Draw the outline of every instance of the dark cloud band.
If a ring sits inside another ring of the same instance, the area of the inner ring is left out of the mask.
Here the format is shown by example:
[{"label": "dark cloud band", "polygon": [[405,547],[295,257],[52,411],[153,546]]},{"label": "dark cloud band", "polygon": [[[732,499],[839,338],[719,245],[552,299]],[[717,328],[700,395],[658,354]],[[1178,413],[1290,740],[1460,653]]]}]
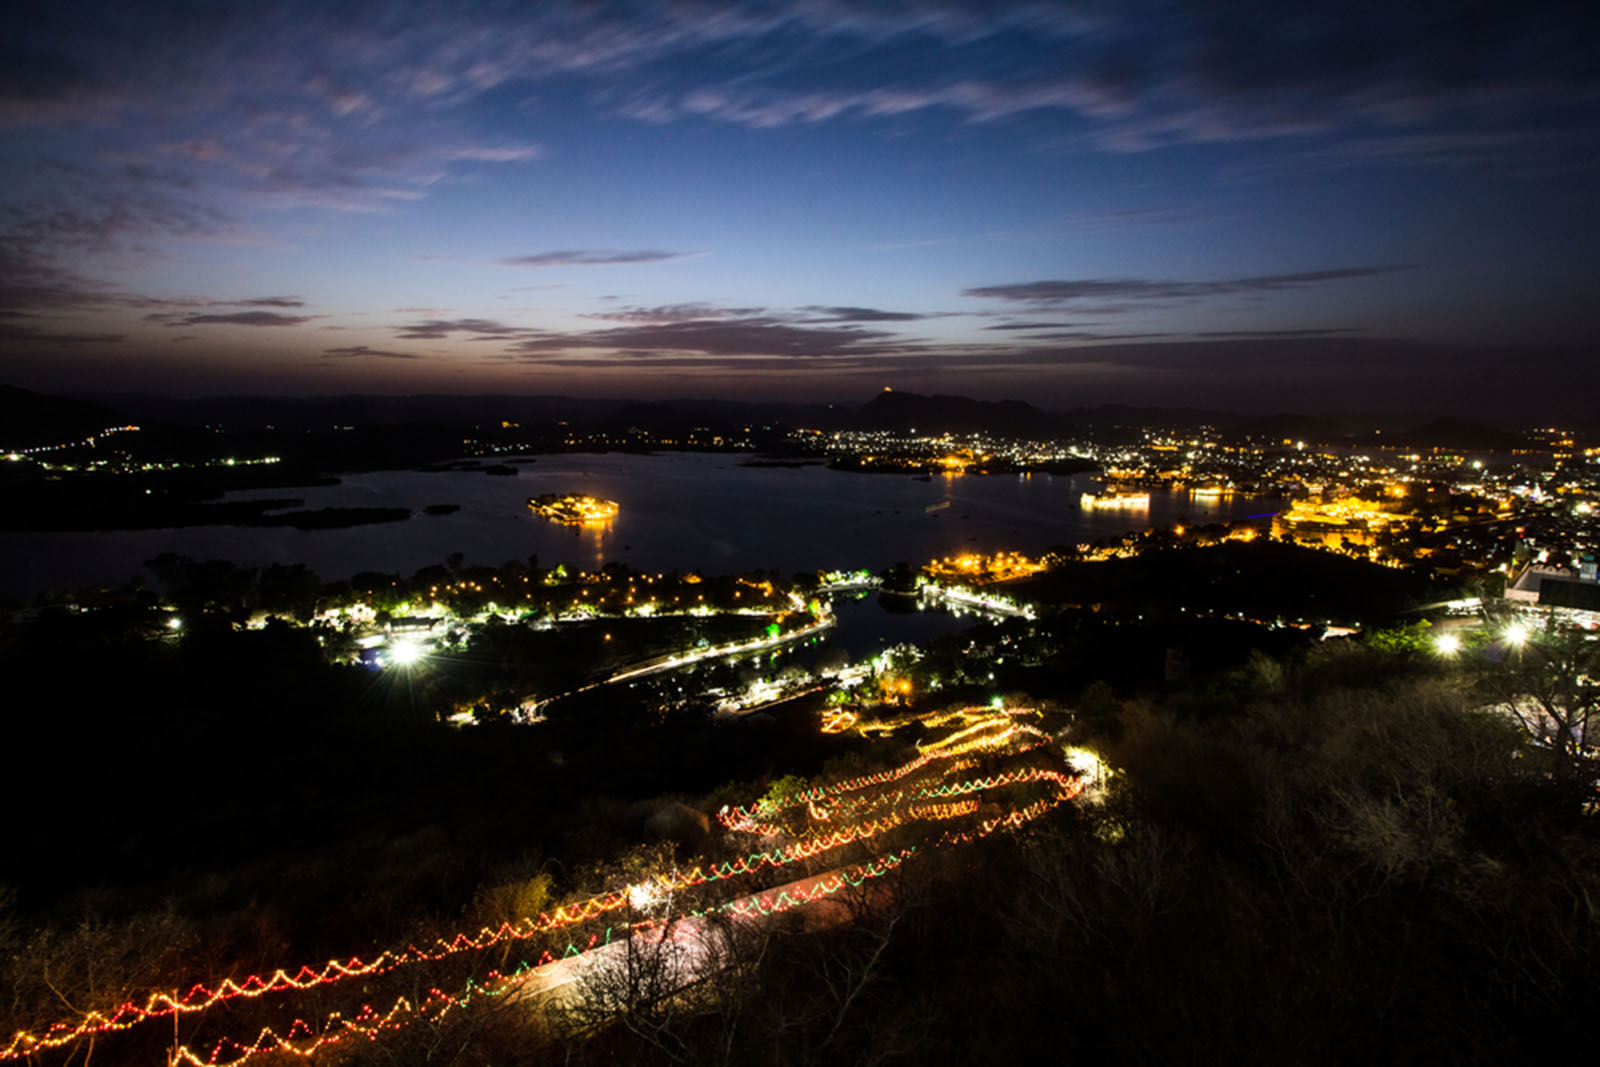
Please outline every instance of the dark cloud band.
[{"label": "dark cloud band", "polygon": [[1201,281],[1186,281],[1135,279],[1093,279],[1053,280],[975,287],[962,290],[962,296],[1044,304],[1063,304],[1084,299],[1149,301],[1198,299],[1207,297],[1270,292],[1301,288],[1325,283],[1365,278],[1412,269],[1411,265],[1387,265]]}]

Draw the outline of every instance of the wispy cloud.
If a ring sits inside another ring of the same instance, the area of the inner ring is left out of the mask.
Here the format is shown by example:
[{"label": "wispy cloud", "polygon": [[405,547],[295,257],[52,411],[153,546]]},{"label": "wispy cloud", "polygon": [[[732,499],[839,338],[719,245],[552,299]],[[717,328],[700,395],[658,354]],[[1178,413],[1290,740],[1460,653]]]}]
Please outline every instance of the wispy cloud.
[{"label": "wispy cloud", "polygon": [[664,370],[682,371],[715,370],[719,377],[763,376],[802,373],[813,377],[826,376],[831,380],[834,376],[864,369],[902,367],[905,361],[893,356],[818,357],[808,360],[769,356],[690,355],[641,350],[619,352],[601,356],[573,356],[532,352],[512,357],[513,362],[563,370],[623,370],[631,375]]},{"label": "wispy cloud", "polygon": [[262,297],[235,301],[223,302],[238,306],[255,307],[300,308],[306,306],[304,301],[294,297]]},{"label": "wispy cloud", "polygon": [[506,258],[499,261],[502,265],[540,268],[582,266],[599,266],[655,263],[694,256],[701,253],[655,250],[561,250]]},{"label": "wispy cloud", "polygon": [[[303,308],[307,304],[298,297],[280,296],[238,299],[212,299],[195,296],[161,297],[157,296],[102,294],[100,298],[103,302],[134,308],[164,308],[193,309],[227,307]],[[159,316],[146,316],[151,321],[159,321]]]},{"label": "wispy cloud", "polygon": [[113,344],[127,341],[126,335],[119,333],[79,333],[42,330],[8,321],[0,323],[0,342],[12,342],[50,345],[64,347],[74,347],[84,345]]},{"label": "wispy cloud", "polygon": [[[406,11],[286,0],[269,8],[210,4],[201,19],[182,9],[101,10],[90,20],[67,8],[24,19],[3,59],[9,76],[0,87],[0,122],[125,122],[157,108],[197,115],[250,116],[249,104],[265,99],[295,112],[302,124],[380,132],[420,116],[438,116],[508,86],[587,78],[604,107],[649,122],[707,119],[763,128],[855,118],[889,118],[941,108],[969,122],[996,121],[1026,112],[1057,111],[1088,121],[1100,145],[1127,150],[1177,142],[1301,135],[1311,130],[1422,123],[1463,112],[1494,116],[1513,129],[1517,116],[1592,98],[1599,84],[1583,5],[1546,0],[1474,8],[1410,10],[1365,0],[1310,14],[1269,5],[1173,5],[1153,18],[1143,5],[918,0],[880,5],[843,5],[822,0],[784,0],[756,5],[598,5],[559,0],[533,5],[457,5],[420,20]],[[538,146],[437,144],[436,161],[517,162],[539,158]],[[222,160],[236,147],[208,128],[175,142],[199,162]],[[837,58],[857,58],[841,76]]]},{"label": "wispy cloud", "polygon": [[703,302],[692,302],[654,307],[633,307],[614,311],[583,314],[583,318],[595,320],[634,324],[661,324],[748,317],[759,314],[765,309],[721,307]]},{"label": "wispy cloud", "polygon": [[962,290],[962,296],[993,299],[1042,305],[1065,304],[1085,299],[1143,301],[1189,300],[1210,297],[1273,292],[1370,277],[1412,269],[1412,264],[1350,268],[1200,281],[1133,279],[1089,279],[1053,280],[975,287]]},{"label": "wispy cloud", "polygon": [[1105,332],[1078,330],[1065,331],[1054,331],[1037,334],[1028,339],[1038,341],[1060,341],[1103,342],[1157,339],[1176,336],[1169,332]]},{"label": "wispy cloud", "polygon": [[0,307],[13,311],[68,308],[112,304],[126,298],[114,286],[61,267],[42,256],[26,241],[0,237]]},{"label": "wispy cloud", "polygon": [[413,360],[421,358],[418,354],[375,349],[364,345],[324,349],[322,354],[326,358],[345,358],[368,357],[405,360]]},{"label": "wispy cloud", "polygon": [[1350,327],[1335,327],[1329,328],[1277,329],[1249,329],[1195,332],[1192,336],[1199,338],[1298,338],[1321,337],[1344,334],[1363,332],[1360,328]]},{"label": "wispy cloud", "polygon": [[[1600,72],[1580,43],[1591,39],[1577,5],[1548,0],[1480,8],[1472,12],[1399,10],[1375,0],[1354,0],[1311,16],[1266,5],[1171,5],[1156,19],[1138,5],[1061,6],[1029,28],[1034,49],[1016,47],[1017,6],[999,4],[962,34],[930,34],[918,59],[927,76],[908,75],[898,40],[869,22],[844,26],[836,33],[886,61],[873,66],[899,74],[892,80],[858,76],[823,83],[767,74],[759,64],[715,84],[639,88],[621,95],[615,106],[626,116],[652,123],[707,120],[763,129],[837,121],[888,120],[937,110],[969,123],[998,123],[1029,113],[1053,113],[1077,119],[1076,145],[1087,150],[1140,153],[1173,144],[1306,139],[1376,127],[1438,132],[1462,114],[1508,131],[1522,131],[1529,116],[1551,115],[1600,93]],[[1442,146],[1427,139],[1382,146],[1413,159],[1432,159]],[[952,5],[911,5],[915,11],[949,13]],[[1502,143],[1495,152],[1520,152],[1524,143]]]},{"label": "wispy cloud", "polygon": [[806,320],[819,323],[878,322],[910,322],[935,317],[929,314],[891,311],[857,306],[825,306],[807,305],[800,310],[825,317]]},{"label": "wispy cloud", "polygon": [[506,325],[492,320],[467,318],[452,320],[431,319],[398,327],[397,337],[401,339],[433,340],[446,338],[457,333],[492,337],[513,335],[524,332],[521,328]]},{"label": "wispy cloud", "polygon": [[296,316],[267,311],[250,311],[219,314],[202,314],[183,316],[146,316],[154,321],[163,321],[165,325],[186,327],[200,325],[239,325],[255,327],[282,327],[300,325],[319,316]]},{"label": "wispy cloud", "polygon": [[485,145],[466,145],[447,150],[441,154],[445,160],[502,163],[531,161],[542,158],[544,154],[542,146],[531,144],[497,146]]},{"label": "wispy cloud", "polygon": [[829,328],[796,325],[772,317],[753,317],[723,321],[701,320],[662,323],[583,332],[551,334],[517,341],[512,348],[524,352],[547,352],[574,349],[610,349],[635,353],[696,352],[712,356],[779,356],[809,358],[912,350],[916,347],[885,332],[842,326]]},{"label": "wispy cloud", "polygon": [[900,85],[853,91],[823,90],[800,92],[739,87],[698,88],[673,99],[651,94],[635,97],[621,107],[626,116],[660,124],[687,118],[704,118],[761,129],[819,123],[844,117],[875,118],[898,116],[936,108],[953,110],[977,122],[988,122],[1022,112],[1044,109],[1063,109],[1103,118],[1125,111],[1128,105],[1092,80],[1073,77],[1017,85],[976,80],[963,80],[936,86]]}]

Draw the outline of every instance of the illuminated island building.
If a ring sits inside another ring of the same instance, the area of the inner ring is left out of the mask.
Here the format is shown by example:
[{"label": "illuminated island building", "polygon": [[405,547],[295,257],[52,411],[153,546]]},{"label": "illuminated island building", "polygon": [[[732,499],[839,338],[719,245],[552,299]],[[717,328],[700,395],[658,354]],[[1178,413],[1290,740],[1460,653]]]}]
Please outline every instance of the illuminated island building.
[{"label": "illuminated island building", "polygon": [[1080,498],[1080,505],[1084,510],[1101,509],[1147,509],[1150,504],[1150,494],[1146,492],[1111,491],[1103,494],[1083,493]]},{"label": "illuminated island building", "polygon": [[536,514],[551,521],[569,525],[589,525],[606,523],[614,519],[619,511],[619,505],[614,501],[578,494],[544,494],[528,499],[527,506]]}]

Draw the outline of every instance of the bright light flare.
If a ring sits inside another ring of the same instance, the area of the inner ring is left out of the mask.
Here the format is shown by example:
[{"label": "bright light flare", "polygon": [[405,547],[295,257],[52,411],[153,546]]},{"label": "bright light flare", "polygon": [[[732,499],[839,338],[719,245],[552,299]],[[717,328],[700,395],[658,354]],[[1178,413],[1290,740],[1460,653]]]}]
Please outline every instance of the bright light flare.
[{"label": "bright light flare", "polygon": [[388,658],[391,663],[400,666],[410,666],[418,662],[424,657],[425,651],[421,645],[413,641],[406,640],[396,642],[389,647]]},{"label": "bright light flare", "polygon": [[1449,633],[1437,635],[1434,641],[1434,647],[1437,654],[1448,656],[1453,655],[1460,651],[1461,643],[1459,636]]},{"label": "bright light flare", "polygon": [[1513,623],[1504,630],[1503,636],[1508,645],[1521,646],[1526,642],[1529,636],[1528,628],[1523,623]]},{"label": "bright light flare", "polygon": [[656,887],[648,883],[641,883],[628,887],[627,894],[630,906],[639,911],[650,911],[659,900],[660,896]]},{"label": "bright light flare", "polygon": [[1095,752],[1081,747],[1074,746],[1064,748],[1064,756],[1067,763],[1079,774],[1096,778],[1103,778],[1109,775],[1110,769]]}]

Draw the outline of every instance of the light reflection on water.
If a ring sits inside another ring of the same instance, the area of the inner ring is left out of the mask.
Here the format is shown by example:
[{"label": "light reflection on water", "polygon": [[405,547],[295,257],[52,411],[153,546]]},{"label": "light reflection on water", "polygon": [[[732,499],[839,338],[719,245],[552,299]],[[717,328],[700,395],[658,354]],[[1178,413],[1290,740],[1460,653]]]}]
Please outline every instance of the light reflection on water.
[{"label": "light reflection on water", "polygon": [[[1277,509],[1277,500],[1237,496],[1217,498],[1153,491],[1147,512],[1081,510],[1078,497],[1097,485],[1087,476],[959,476],[922,481],[896,475],[836,472],[821,468],[740,467],[741,456],[674,452],[665,455],[583,454],[539,456],[515,477],[488,476],[476,471],[391,471],[346,475],[338,486],[252,491],[235,497],[300,497],[307,507],[404,507],[420,512],[405,522],[310,532],[290,528],[202,527],[172,530],[0,534],[0,593],[14,594],[129,579],[145,561],[164,550],[258,566],[303,561],[329,581],[366,570],[405,574],[461,551],[469,563],[496,565],[537,555],[540,563],[594,569],[614,559],[640,569],[726,573],[882,567],[965,551],[1021,550],[1028,552],[1120,534],[1130,529],[1236,519]],[[619,501],[621,513],[604,527],[566,527],[539,519],[525,508],[525,499],[544,493],[585,493]],[[428,504],[459,504],[461,510],[441,517],[419,514]]]}]

